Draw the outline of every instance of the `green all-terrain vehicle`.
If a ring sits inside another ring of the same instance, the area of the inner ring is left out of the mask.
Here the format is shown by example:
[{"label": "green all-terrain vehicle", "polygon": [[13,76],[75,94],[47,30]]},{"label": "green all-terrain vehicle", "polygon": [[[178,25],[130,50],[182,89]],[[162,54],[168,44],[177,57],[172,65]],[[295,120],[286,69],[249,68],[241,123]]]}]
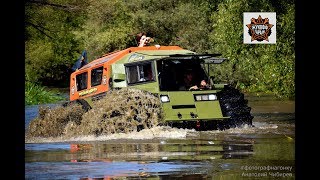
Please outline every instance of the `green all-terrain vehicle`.
[{"label": "green all-terrain vehicle", "polygon": [[[222,63],[227,59],[220,58],[218,54],[200,54],[174,46],[163,46],[155,45],[157,46],[133,47],[107,54],[98,59],[92,61],[71,74],[70,81],[70,101],[78,101],[89,109],[92,101],[104,96],[109,90],[127,87],[140,89],[152,93],[160,99],[164,113],[164,120],[168,125],[181,128],[193,128],[199,130],[226,129],[238,126],[247,125],[251,126],[253,117],[250,112],[251,108],[247,106],[248,101],[244,98],[244,94],[238,90],[227,84],[215,83],[209,73],[210,66]],[[193,88],[187,87],[188,73],[192,74]]]}]

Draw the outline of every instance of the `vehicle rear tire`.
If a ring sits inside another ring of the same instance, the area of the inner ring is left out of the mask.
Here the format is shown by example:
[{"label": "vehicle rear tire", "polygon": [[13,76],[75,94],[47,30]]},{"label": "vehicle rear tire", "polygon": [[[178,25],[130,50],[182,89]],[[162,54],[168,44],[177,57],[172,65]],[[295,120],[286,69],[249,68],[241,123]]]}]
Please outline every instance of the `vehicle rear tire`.
[{"label": "vehicle rear tire", "polygon": [[223,116],[227,116],[231,118],[230,119],[219,122],[218,126],[217,126],[219,130],[223,130],[231,128],[240,127],[247,125],[252,126],[252,121],[253,117],[250,112],[252,107],[248,107],[248,100],[244,99],[244,94],[230,85],[226,85],[223,90],[217,93],[217,94],[222,112]]}]

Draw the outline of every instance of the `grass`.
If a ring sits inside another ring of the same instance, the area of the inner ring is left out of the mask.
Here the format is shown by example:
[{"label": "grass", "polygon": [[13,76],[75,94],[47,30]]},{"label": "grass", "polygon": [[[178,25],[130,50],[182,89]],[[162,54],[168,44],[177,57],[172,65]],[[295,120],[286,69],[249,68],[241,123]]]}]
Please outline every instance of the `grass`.
[{"label": "grass", "polygon": [[29,82],[26,82],[25,85],[25,105],[35,105],[49,103],[53,103],[58,102],[64,100],[66,100],[66,98],[51,90],[46,90],[45,87]]}]

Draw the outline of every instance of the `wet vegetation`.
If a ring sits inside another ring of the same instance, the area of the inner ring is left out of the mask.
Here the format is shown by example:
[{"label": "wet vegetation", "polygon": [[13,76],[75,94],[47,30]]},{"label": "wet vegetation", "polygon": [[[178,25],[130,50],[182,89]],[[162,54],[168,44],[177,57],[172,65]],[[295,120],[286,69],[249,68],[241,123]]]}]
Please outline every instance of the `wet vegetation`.
[{"label": "wet vegetation", "polygon": [[31,121],[27,130],[27,137],[57,137],[59,136],[70,137],[86,135],[93,135],[97,136],[102,135],[107,135],[117,133],[127,133],[154,127],[162,123],[162,111],[159,99],[155,96],[145,91],[134,89],[126,89],[109,91],[105,97],[99,100],[93,102],[92,109],[86,112],[81,106],[80,104],[75,103],[65,107],[59,106],[53,108],[41,106],[39,109],[39,116]]},{"label": "wet vegetation", "polygon": [[[229,60],[215,69],[211,69],[216,81],[220,81],[232,83],[238,88],[249,93],[267,92],[282,98],[295,98],[295,92],[295,15],[295,5],[293,0],[280,1],[263,0],[258,2],[253,0],[232,0],[228,1],[214,0],[197,1],[193,0],[137,0],[133,1],[113,0],[92,1],[80,0],[57,0],[39,1],[27,0],[25,6],[25,60],[27,80],[41,86],[68,87],[70,69],[83,50],[87,49],[89,62],[105,53],[130,47],[136,46],[135,35],[143,31],[155,39],[154,44],[167,45],[177,45],[196,52],[220,53]],[[243,43],[243,12],[276,12],[277,20],[277,43],[272,45],[260,44],[252,45]]]},{"label": "wet vegetation", "polygon": [[25,105],[43,104],[56,102],[59,101],[66,100],[66,98],[65,98],[58,93],[60,92],[55,92],[51,90],[48,90],[41,86],[34,83],[28,82],[26,82],[25,85]]}]

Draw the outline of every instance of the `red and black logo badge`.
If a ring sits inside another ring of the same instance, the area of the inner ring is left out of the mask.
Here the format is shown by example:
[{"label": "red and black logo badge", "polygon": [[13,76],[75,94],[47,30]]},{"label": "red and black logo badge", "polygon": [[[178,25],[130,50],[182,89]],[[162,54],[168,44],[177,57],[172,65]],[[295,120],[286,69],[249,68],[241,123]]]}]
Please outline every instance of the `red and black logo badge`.
[{"label": "red and black logo badge", "polygon": [[259,15],[258,19],[252,18],[251,19],[251,23],[246,25],[249,29],[248,32],[251,37],[251,41],[252,41],[256,40],[260,42],[264,40],[269,41],[268,37],[270,36],[272,32],[271,29],[274,25],[269,23],[269,19],[268,18],[262,19],[263,18]]}]

